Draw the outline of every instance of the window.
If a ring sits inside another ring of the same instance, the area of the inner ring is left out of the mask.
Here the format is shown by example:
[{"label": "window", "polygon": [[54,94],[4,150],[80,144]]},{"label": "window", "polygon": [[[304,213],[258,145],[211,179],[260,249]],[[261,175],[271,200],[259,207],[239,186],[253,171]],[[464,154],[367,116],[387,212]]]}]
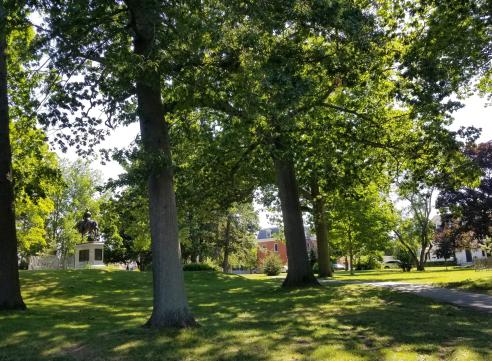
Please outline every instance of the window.
[{"label": "window", "polygon": [[274,245],[274,252],[278,252],[278,245],[276,242]]},{"label": "window", "polygon": [[89,260],[89,250],[80,250],[79,253],[79,262],[88,262]]},{"label": "window", "polygon": [[98,261],[102,261],[103,257],[102,249],[95,249],[95,260]]}]

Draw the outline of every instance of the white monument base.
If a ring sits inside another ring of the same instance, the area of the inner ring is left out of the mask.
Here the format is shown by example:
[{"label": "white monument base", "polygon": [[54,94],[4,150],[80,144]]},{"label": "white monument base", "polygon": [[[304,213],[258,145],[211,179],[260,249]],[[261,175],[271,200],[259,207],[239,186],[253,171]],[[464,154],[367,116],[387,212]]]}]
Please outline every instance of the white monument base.
[{"label": "white monument base", "polygon": [[87,243],[79,244],[75,245],[75,268],[98,267],[104,266],[104,242],[91,242]]}]

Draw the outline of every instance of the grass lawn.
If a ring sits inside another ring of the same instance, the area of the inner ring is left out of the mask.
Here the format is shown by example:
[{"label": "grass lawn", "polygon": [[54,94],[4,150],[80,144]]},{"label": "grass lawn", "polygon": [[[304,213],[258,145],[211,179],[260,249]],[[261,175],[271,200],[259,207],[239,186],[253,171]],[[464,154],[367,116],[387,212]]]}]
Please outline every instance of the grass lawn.
[{"label": "grass lawn", "polygon": [[492,360],[492,315],[440,304],[424,298],[361,285],[335,284],[323,287],[288,291],[280,289],[280,279],[253,279],[213,272],[186,272],[186,281],[191,307],[202,327],[183,331],[152,331],[141,327],[151,313],[151,273],[93,270],[75,271],[27,271],[21,273],[23,295],[30,310],[18,313],[0,312],[0,360],[250,360],[387,360],[444,360],[469,361]]},{"label": "grass lawn", "polygon": [[445,287],[459,288],[468,291],[486,293],[492,296],[492,270],[484,270],[476,271],[473,269],[466,269],[455,267],[450,267],[447,269],[444,267],[429,267],[423,272],[416,271],[404,272],[398,269],[382,270],[356,271],[356,275],[352,276],[347,272],[335,272],[335,279],[342,280],[377,281],[398,281],[411,283],[432,284]]}]

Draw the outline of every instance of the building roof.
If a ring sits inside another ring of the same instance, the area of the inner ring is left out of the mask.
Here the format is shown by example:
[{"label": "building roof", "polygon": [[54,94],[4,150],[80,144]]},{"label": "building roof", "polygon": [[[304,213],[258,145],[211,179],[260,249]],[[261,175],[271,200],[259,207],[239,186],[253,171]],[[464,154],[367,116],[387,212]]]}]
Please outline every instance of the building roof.
[{"label": "building roof", "polygon": [[[261,228],[257,235],[257,240],[264,240],[269,239],[276,238],[276,235],[278,235],[280,231],[279,227],[271,227],[267,228]],[[304,226],[306,240],[315,240],[316,236],[315,235],[311,233],[309,227]]]},{"label": "building roof", "polygon": [[273,236],[279,233],[279,227],[272,227],[268,228],[264,228],[259,230],[257,237],[258,240],[269,239],[273,238]]}]

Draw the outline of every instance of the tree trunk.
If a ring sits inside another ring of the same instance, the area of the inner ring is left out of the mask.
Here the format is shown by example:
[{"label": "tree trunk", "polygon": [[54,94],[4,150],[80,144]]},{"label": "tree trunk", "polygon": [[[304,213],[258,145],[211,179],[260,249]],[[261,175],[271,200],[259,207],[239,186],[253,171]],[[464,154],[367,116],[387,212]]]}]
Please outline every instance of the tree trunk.
[{"label": "tree trunk", "polygon": [[353,250],[351,245],[349,251],[350,267],[350,275],[354,275],[353,260]]},{"label": "tree trunk", "polygon": [[224,273],[229,272],[229,262],[230,242],[230,235],[231,221],[230,216],[228,213],[227,217],[225,233],[224,238],[224,254],[222,268]]},{"label": "tree trunk", "polygon": [[413,263],[417,268],[419,264],[419,260],[416,253],[410,246],[410,245],[405,242],[403,237],[402,233],[399,232],[395,230],[395,232],[400,243],[409,253],[413,261]]},{"label": "tree trunk", "polygon": [[422,247],[421,250],[418,262],[416,267],[418,271],[425,271],[425,267],[426,253],[425,247]]},{"label": "tree trunk", "polygon": [[350,269],[350,275],[354,275],[353,261],[354,259],[353,254],[353,250],[352,235],[350,229],[348,232],[349,245],[349,249]]},{"label": "tree trunk", "polygon": [[288,262],[288,269],[287,276],[283,283],[282,287],[294,287],[314,285],[319,285],[315,277],[309,262],[303,222],[299,201],[298,189],[293,162],[279,157],[274,157],[276,181],[278,189],[282,212],[287,250]]},{"label": "tree trunk", "polygon": [[313,177],[311,188],[311,195],[313,206],[313,214],[317,244],[318,259],[319,277],[332,277],[333,274],[331,265],[327,226],[325,216],[325,207],[324,200],[319,192],[319,186],[315,177]]},{"label": "tree trunk", "polygon": [[189,309],[185,291],[178,236],[177,213],[173,183],[173,174],[169,133],[169,127],[165,120],[163,106],[161,100],[160,75],[156,69],[148,65],[145,60],[151,60],[156,50],[153,46],[156,29],[161,21],[154,1],[146,1],[126,0],[131,15],[130,24],[134,33],[134,52],[143,59],[140,65],[144,68],[136,76],[136,91],[141,133],[144,151],[151,161],[148,179],[150,225],[152,245],[153,287],[154,294],[152,315],[146,324],[150,327],[160,328],[167,327],[176,327],[181,328],[197,325]]},{"label": "tree trunk", "polygon": [[[419,257],[417,265],[417,270],[420,271],[425,271],[425,264],[427,256],[427,245],[428,243],[425,234],[421,236],[421,248]],[[426,227],[423,227],[424,231],[426,230]]]},{"label": "tree trunk", "polygon": [[7,16],[3,1],[0,5],[0,258],[0,309],[26,309],[25,305],[21,296],[18,267],[17,247],[17,243],[15,223],[14,199],[12,172],[12,156],[10,144],[9,127],[9,116],[7,88],[6,29],[6,22]]}]

